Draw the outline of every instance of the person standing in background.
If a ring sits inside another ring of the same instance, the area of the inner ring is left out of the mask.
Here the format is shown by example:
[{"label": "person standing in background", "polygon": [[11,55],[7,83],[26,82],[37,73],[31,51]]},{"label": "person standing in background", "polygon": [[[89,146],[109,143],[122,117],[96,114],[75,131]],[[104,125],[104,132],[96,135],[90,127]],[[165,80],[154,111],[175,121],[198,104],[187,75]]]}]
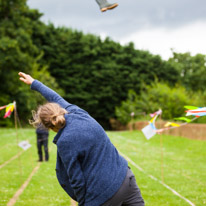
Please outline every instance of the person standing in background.
[{"label": "person standing in background", "polygon": [[38,161],[41,162],[43,161],[43,156],[42,147],[44,147],[44,153],[45,157],[44,160],[47,161],[49,160],[48,143],[48,139],[49,133],[48,129],[44,128],[42,125],[38,125],[40,126],[36,128],[37,141],[38,157],[39,157]]}]

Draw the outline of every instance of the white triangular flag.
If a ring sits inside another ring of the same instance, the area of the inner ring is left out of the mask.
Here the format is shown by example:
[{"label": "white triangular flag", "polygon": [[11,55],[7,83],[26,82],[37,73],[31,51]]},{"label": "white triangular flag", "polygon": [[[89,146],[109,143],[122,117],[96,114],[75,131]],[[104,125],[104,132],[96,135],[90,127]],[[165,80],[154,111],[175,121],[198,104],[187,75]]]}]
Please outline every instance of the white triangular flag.
[{"label": "white triangular flag", "polygon": [[28,141],[23,141],[18,144],[23,150],[26,150],[31,147],[31,146]]},{"label": "white triangular flag", "polygon": [[156,133],[156,132],[150,123],[149,125],[148,125],[142,129],[142,131],[145,136],[148,140],[153,137]]}]

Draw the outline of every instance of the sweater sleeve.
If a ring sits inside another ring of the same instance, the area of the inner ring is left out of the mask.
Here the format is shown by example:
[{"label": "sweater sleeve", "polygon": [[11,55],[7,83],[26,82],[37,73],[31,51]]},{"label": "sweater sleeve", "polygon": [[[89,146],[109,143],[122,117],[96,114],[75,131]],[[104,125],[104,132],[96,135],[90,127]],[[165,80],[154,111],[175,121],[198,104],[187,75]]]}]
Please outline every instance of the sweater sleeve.
[{"label": "sweater sleeve", "polygon": [[79,206],[83,206],[85,201],[86,187],[86,183],[81,167],[80,161],[79,161],[81,157],[81,152],[77,150],[74,144],[72,144],[72,142],[65,141],[60,144],[62,145],[58,145],[58,150],[61,158],[67,171],[67,175],[68,175],[71,186],[77,199],[77,201],[79,204]]},{"label": "sweater sleeve", "polygon": [[71,104],[65,100],[58,94],[54,91],[48,87],[44,85],[44,84],[37,80],[34,80],[31,85],[31,89],[39,92],[47,101],[56,103],[60,105],[62,107],[66,109],[70,112],[73,110],[75,110],[79,108],[75,105]]}]

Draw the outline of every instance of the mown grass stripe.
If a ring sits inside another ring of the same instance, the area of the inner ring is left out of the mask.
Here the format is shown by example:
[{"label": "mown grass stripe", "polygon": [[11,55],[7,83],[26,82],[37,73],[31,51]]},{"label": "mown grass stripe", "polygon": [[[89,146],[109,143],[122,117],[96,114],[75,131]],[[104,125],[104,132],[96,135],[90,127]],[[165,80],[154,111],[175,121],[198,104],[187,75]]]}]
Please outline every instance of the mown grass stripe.
[{"label": "mown grass stripe", "polygon": [[22,155],[24,151],[19,152],[17,155],[16,155],[12,157],[12,158],[0,165],[0,170],[2,168],[17,158],[21,155]]},{"label": "mown grass stripe", "polygon": [[27,186],[31,180],[33,176],[38,170],[40,166],[41,163],[37,163],[39,164],[34,168],[32,172],[28,178],[24,183],[15,194],[10,200],[7,204],[7,206],[13,206],[16,202],[19,197],[23,192],[24,190]]},{"label": "mown grass stripe", "polygon": [[169,190],[173,192],[174,194],[182,199],[188,203],[189,203],[189,205],[194,206],[196,205],[189,200],[181,195],[173,189],[161,181],[155,177],[146,173],[143,169],[134,162],[128,157],[124,154],[122,153],[120,154],[129,162],[139,170],[152,179],[158,182]]}]

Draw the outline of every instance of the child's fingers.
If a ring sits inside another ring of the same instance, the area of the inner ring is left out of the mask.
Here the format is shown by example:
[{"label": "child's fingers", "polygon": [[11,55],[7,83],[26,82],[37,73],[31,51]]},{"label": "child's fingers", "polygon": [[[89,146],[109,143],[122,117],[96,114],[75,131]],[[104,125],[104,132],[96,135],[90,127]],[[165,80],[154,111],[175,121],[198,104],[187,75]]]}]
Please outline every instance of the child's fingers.
[{"label": "child's fingers", "polygon": [[26,80],[22,77],[18,78],[25,83],[26,83]]},{"label": "child's fingers", "polygon": [[26,75],[26,74],[22,72],[19,72],[19,76],[24,77],[25,79]]},{"label": "child's fingers", "polygon": [[19,79],[25,83],[29,85],[32,84],[32,83],[34,79],[29,75],[22,72],[17,73],[19,74],[20,78]]}]

